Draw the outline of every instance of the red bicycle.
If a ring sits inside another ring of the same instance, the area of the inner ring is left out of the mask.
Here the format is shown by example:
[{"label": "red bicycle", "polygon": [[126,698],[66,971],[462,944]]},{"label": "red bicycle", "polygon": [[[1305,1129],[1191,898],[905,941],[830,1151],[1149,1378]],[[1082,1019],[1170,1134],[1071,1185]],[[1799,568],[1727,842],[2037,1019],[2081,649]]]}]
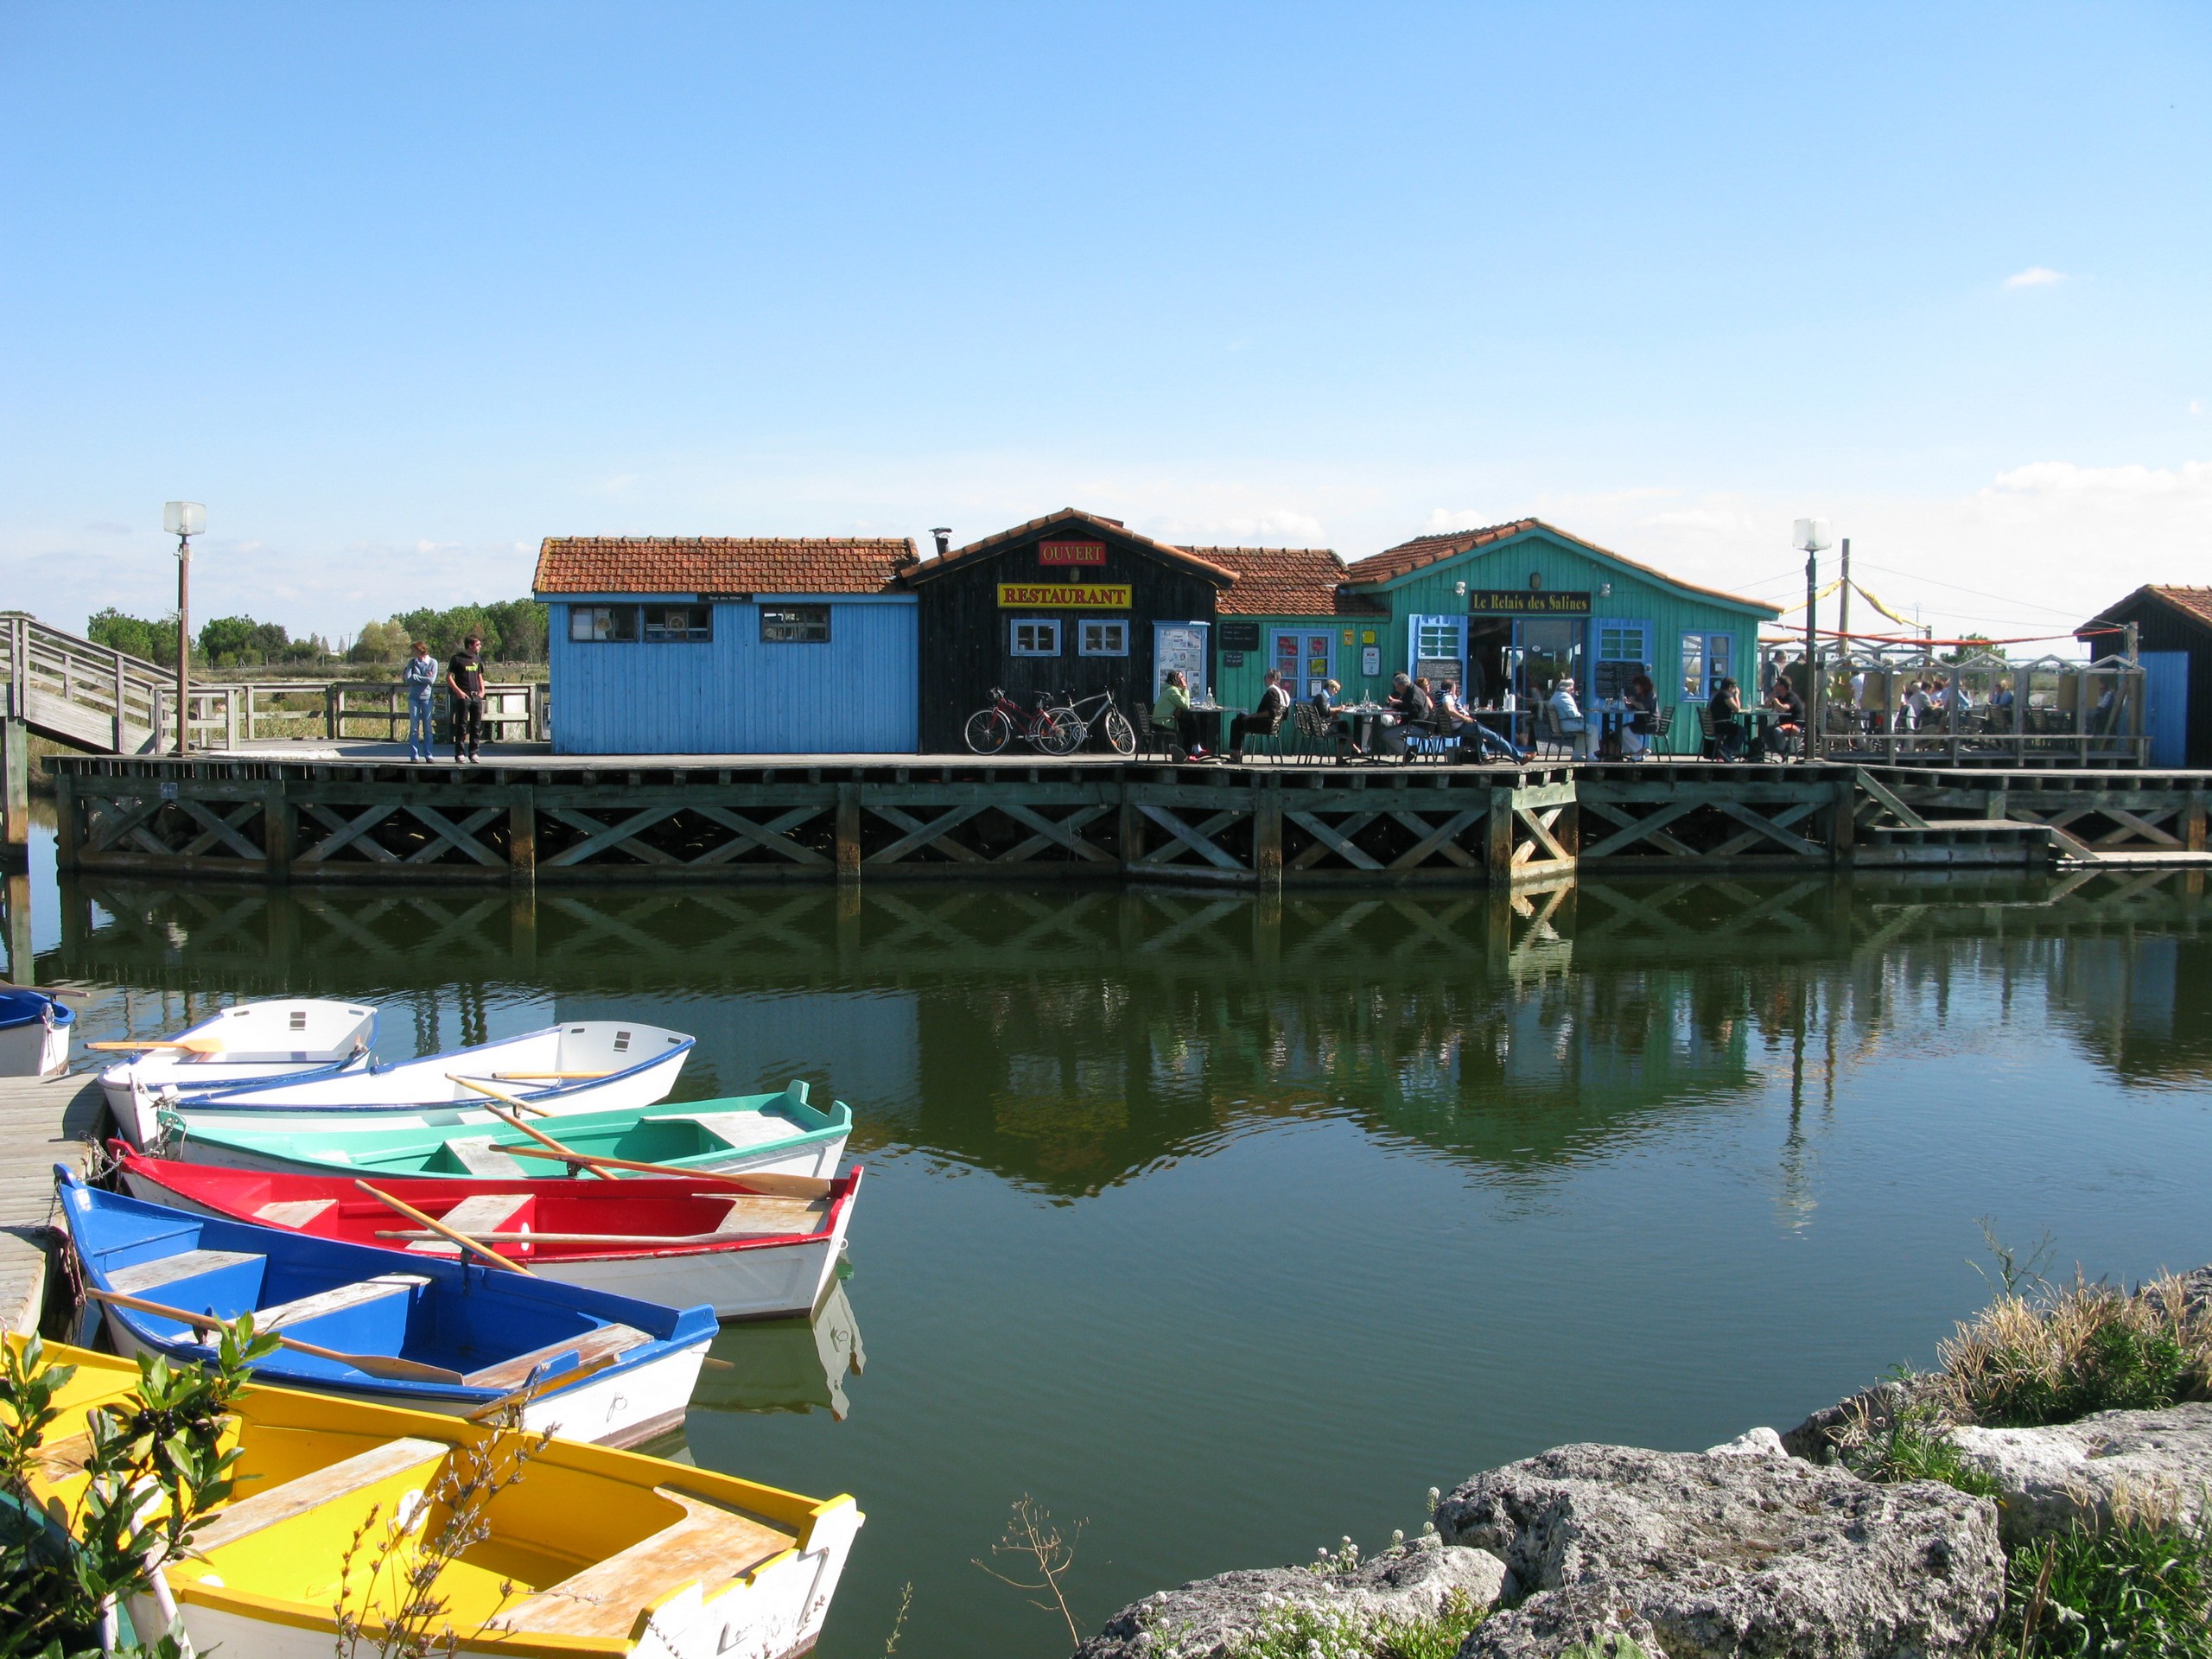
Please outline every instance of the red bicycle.
[{"label": "red bicycle", "polygon": [[1062,753],[1052,746],[1058,741],[1058,720],[1041,697],[1036,709],[1026,709],[1007,696],[1002,687],[991,689],[991,705],[970,716],[964,728],[964,739],[971,751],[982,755],[999,753],[1016,736],[1043,753]]}]

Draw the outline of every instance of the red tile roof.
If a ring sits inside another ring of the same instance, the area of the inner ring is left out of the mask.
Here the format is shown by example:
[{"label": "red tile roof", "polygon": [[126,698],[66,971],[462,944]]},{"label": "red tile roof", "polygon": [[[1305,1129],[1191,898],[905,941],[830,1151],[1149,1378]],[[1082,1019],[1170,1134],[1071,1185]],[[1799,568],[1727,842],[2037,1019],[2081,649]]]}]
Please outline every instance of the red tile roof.
[{"label": "red tile roof", "polygon": [[698,593],[877,594],[893,587],[902,567],[914,560],[915,550],[912,538],[623,537],[547,537],[543,541],[532,589],[538,594]]},{"label": "red tile roof", "polygon": [[1368,596],[1339,591],[1346,578],[1344,564],[1332,550],[1237,547],[1193,547],[1185,550],[1195,556],[1234,572],[1236,581],[1217,598],[1217,613],[1224,615],[1387,615],[1387,608]]},{"label": "red tile roof", "polygon": [[2147,584],[2102,611],[2075,631],[2076,637],[2102,631],[2102,627],[2142,598],[2157,600],[2201,624],[2212,626],[2212,587]]},{"label": "red tile roof", "polygon": [[1716,599],[1772,618],[1780,614],[1778,608],[1768,603],[1683,581],[1565,531],[1532,517],[1494,526],[1417,537],[1348,566],[1347,581],[1362,587],[1378,585],[1452,557],[1537,530],[1676,590]]},{"label": "red tile roof", "polygon": [[1159,557],[1224,583],[1233,579],[1233,573],[1182,548],[1162,543],[1128,530],[1122,522],[1070,507],[1007,530],[932,559],[910,566],[905,573],[908,582],[929,580],[945,569],[969,557],[988,554],[1036,531],[1060,524],[1085,525],[1109,532]]}]

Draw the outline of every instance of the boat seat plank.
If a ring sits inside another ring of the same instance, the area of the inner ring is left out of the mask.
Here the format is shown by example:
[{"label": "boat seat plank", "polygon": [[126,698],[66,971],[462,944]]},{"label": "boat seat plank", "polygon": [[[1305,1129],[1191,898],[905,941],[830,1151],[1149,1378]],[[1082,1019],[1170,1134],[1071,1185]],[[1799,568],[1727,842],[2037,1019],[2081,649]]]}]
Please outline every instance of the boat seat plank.
[{"label": "boat seat plank", "polygon": [[498,1230],[514,1213],[531,1202],[529,1194],[471,1194],[439,1218],[448,1227],[468,1235]]},{"label": "boat seat plank", "polygon": [[226,1507],[195,1533],[191,1542],[195,1553],[207,1554],[412,1468],[441,1461],[449,1448],[441,1442],[402,1437],[245,1497]]},{"label": "boat seat plank", "polygon": [[265,1256],[256,1253],[197,1249],[117,1269],[107,1275],[110,1289],[135,1296],[185,1279],[238,1265],[265,1262]]},{"label": "boat seat plank", "polygon": [[556,1342],[466,1375],[467,1386],[509,1389],[523,1386],[534,1368],[572,1351],[576,1354],[578,1365],[588,1365],[603,1356],[615,1356],[653,1339],[645,1332],[620,1323],[611,1323],[570,1338]]},{"label": "boat seat plank", "polygon": [[257,1220],[273,1226],[296,1230],[305,1227],[334,1205],[334,1198],[271,1201],[262,1205],[254,1211]]},{"label": "boat seat plank", "polygon": [[801,1131],[791,1120],[767,1111],[700,1114],[694,1120],[704,1129],[737,1148],[790,1139]]},{"label": "boat seat plank", "polygon": [[722,1586],[796,1547],[795,1535],[749,1517],[714,1506],[663,1486],[655,1494],[683,1506],[684,1516],[666,1528],[513,1605],[497,1623],[517,1632],[617,1639],[628,1636],[639,1605],[696,1580],[710,1599]]},{"label": "boat seat plank", "polygon": [[457,1138],[448,1141],[448,1146],[469,1173],[481,1177],[503,1179],[523,1178],[528,1173],[516,1159],[493,1145],[493,1136]]},{"label": "boat seat plank", "polygon": [[764,1235],[770,1236],[807,1234],[818,1230],[830,1208],[826,1201],[745,1194],[728,1200],[728,1208],[714,1230],[717,1236]]},{"label": "boat seat plank", "polygon": [[272,1331],[410,1291],[413,1287],[429,1284],[429,1279],[420,1275],[394,1273],[342,1285],[255,1312],[256,1330]]}]

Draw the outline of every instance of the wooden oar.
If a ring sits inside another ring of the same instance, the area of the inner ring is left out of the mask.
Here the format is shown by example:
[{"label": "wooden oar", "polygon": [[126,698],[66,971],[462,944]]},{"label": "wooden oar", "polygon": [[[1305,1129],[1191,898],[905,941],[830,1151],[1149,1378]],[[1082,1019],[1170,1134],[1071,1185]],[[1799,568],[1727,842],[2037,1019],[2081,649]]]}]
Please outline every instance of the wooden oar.
[{"label": "wooden oar", "polygon": [[588,1378],[617,1362],[620,1355],[603,1354],[573,1369],[533,1383],[528,1383],[466,1414],[465,1421],[481,1421],[505,1409],[526,1405]]},{"label": "wooden oar", "polygon": [[[818,1233],[819,1228],[794,1228],[787,1231],[715,1232],[679,1235],[632,1235],[594,1233],[532,1232],[486,1232],[474,1236],[481,1242],[490,1243],[587,1244],[661,1247],[704,1244],[712,1243],[737,1243],[761,1238],[810,1237]],[[375,1237],[424,1241],[435,1236],[418,1229],[401,1230],[377,1230]]]},{"label": "wooden oar", "polygon": [[96,994],[85,989],[30,986],[0,982],[0,990],[29,990],[44,996],[89,999]]},{"label": "wooden oar", "polygon": [[600,1078],[613,1074],[606,1071],[592,1071],[497,1072],[491,1075],[493,1081],[571,1080]]},{"label": "wooden oar", "polygon": [[527,1276],[533,1276],[528,1268],[505,1257],[485,1244],[358,1179],[354,1186],[390,1208],[501,1268]]},{"label": "wooden oar", "polygon": [[[287,1336],[275,1332],[281,1345],[350,1366],[367,1375],[396,1381],[426,1381],[461,1385],[465,1380],[461,1373],[392,1356],[346,1353]],[[222,1322],[209,1315],[199,1314],[129,1295],[88,1287],[85,1294],[94,1300],[175,1320],[198,1330],[219,1329]]]},{"label": "wooden oar", "polygon": [[172,1049],[202,1054],[214,1054],[226,1052],[226,1046],[219,1038],[212,1035],[176,1039],[141,1039],[88,1042],[82,1046],[86,1049],[102,1051],[142,1051],[161,1049]]},{"label": "wooden oar", "polygon": [[820,1198],[830,1196],[836,1183],[825,1179],[767,1172],[730,1173],[594,1156],[564,1148],[556,1153],[522,1146],[502,1148],[512,1155],[550,1159],[556,1156],[583,1166],[728,1183],[764,1196]]},{"label": "wooden oar", "polygon": [[[484,1081],[459,1074],[448,1073],[448,1079],[504,1103],[519,1113],[529,1112],[539,1116],[554,1116],[545,1109],[492,1086]],[[514,1122],[493,1109],[505,1121]],[[515,1127],[524,1127],[517,1122]]]},{"label": "wooden oar", "polygon": [[[500,1111],[497,1106],[488,1106],[485,1109],[499,1121],[538,1141],[551,1154],[556,1154],[581,1166],[588,1166],[590,1161],[584,1154],[578,1154],[517,1117]],[[619,1179],[603,1170],[589,1168],[588,1173],[600,1179],[612,1181]],[[513,1148],[531,1155],[548,1155],[531,1148]],[[501,1094],[498,1098],[509,1099]]]}]

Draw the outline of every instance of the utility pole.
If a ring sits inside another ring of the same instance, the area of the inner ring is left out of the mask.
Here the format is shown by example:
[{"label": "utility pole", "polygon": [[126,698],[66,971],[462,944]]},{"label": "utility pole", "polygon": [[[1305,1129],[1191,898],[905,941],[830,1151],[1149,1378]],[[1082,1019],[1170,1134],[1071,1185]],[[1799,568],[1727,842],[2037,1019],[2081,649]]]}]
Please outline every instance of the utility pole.
[{"label": "utility pole", "polygon": [[188,753],[189,736],[189,601],[190,537],[205,531],[205,507],[200,503],[175,501],[164,504],[164,531],[178,537],[178,636],[176,754],[181,757]]},{"label": "utility pole", "polygon": [[1840,575],[1838,629],[1842,649],[1847,654],[1849,651],[1849,615],[1851,594],[1851,542],[1849,537],[1842,537],[1840,543]]}]

